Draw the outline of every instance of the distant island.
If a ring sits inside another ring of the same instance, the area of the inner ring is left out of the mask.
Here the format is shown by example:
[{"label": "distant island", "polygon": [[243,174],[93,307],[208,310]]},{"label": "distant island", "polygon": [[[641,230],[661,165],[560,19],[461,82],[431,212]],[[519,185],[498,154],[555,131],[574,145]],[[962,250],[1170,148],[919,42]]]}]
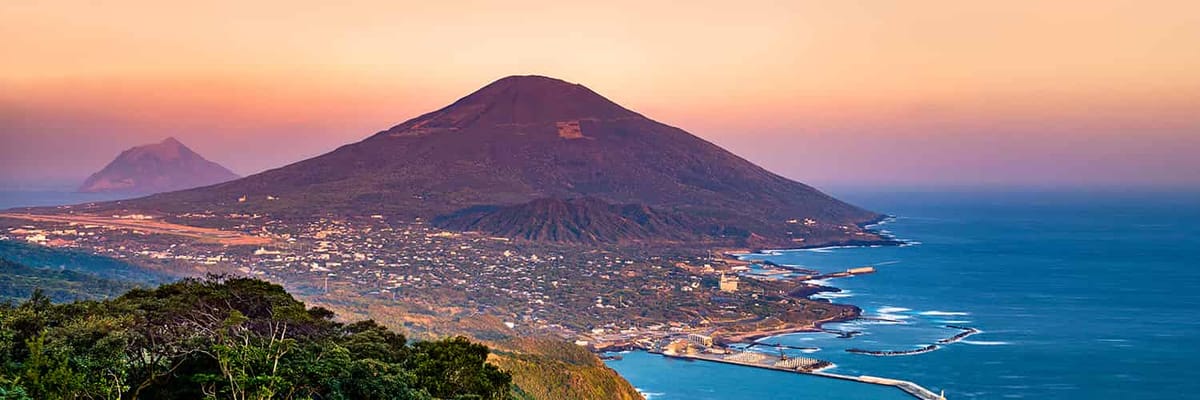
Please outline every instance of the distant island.
[{"label": "distant island", "polygon": [[121,153],[101,170],[93,174],[77,189],[80,193],[104,193],[149,194],[201,187],[236,179],[240,177],[222,166],[204,158],[173,137],[169,137],[160,142],[133,147]]}]

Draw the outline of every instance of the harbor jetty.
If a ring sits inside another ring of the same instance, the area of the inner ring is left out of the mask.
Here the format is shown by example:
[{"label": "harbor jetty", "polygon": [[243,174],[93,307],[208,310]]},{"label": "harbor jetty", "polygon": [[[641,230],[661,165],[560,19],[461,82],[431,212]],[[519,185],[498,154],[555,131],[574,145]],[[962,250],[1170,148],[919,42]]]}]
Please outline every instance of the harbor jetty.
[{"label": "harbor jetty", "polygon": [[981,332],[978,329],[970,327],[951,325],[946,325],[946,328],[957,329],[961,330],[961,332],[951,337],[938,340],[938,344],[948,344],[957,342],[962,340],[970,336]]},{"label": "harbor jetty", "polygon": [[752,351],[734,351],[727,354],[699,353],[680,353],[660,352],[663,356],[683,359],[708,361],[784,371],[805,373],[817,371],[821,369],[830,367],[834,364],[827,361],[801,357],[784,357],[780,358],[764,353]]},{"label": "harbor jetty", "polygon": [[936,344],[932,344],[915,349],[901,350],[868,350],[853,348],[847,349],[844,351],[851,353],[878,356],[901,356],[921,354],[937,350],[943,345],[955,343],[975,334],[982,332],[975,328],[962,326],[950,325],[946,325],[947,328],[956,329],[960,330],[960,332],[952,336],[938,340]]},{"label": "harbor jetty", "polygon": [[694,347],[669,345],[662,348],[651,348],[648,352],[668,357],[689,360],[716,362],[758,368],[787,372],[806,374],[821,377],[859,382],[869,384],[894,387],[920,400],[944,400],[944,397],[929,390],[913,382],[865,375],[857,376],[844,375],[825,372],[823,370],[836,366],[828,361],[802,357],[788,356],[780,352],[779,356],[755,351],[740,351],[729,349],[710,349],[700,350]]},{"label": "harbor jetty", "polygon": [[854,348],[846,349],[845,351],[850,353],[877,356],[903,356],[920,354],[930,352],[939,349],[940,346],[931,344],[920,348],[908,350],[867,350]]},{"label": "harbor jetty", "polygon": [[894,387],[901,390],[918,399],[925,400],[945,400],[945,396],[933,392],[915,383],[908,381],[886,378],[863,375],[857,376],[844,375],[824,372],[820,371],[815,371],[808,374],[828,378],[839,379],[878,385]]},{"label": "harbor jetty", "polygon": [[760,342],[755,341],[745,346],[746,350],[758,346],[767,347],[784,348],[793,350],[806,351],[815,351],[820,349],[816,347],[808,347],[796,346],[781,344],[776,343],[776,344]]}]

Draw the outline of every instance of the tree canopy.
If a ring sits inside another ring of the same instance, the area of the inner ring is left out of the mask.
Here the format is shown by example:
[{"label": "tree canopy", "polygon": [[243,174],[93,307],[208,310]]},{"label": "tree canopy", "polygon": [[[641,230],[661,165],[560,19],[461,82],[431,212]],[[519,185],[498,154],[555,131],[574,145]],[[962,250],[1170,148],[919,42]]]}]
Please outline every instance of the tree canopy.
[{"label": "tree canopy", "polygon": [[113,300],[54,304],[40,291],[23,303],[0,305],[0,399],[436,399],[507,399],[510,395],[511,375],[486,362],[489,348],[460,337],[410,343],[405,337],[370,320],[346,324],[335,321],[333,312],[322,308],[308,308],[279,286],[253,278],[213,277],[189,279],[151,289],[135,289]]}]

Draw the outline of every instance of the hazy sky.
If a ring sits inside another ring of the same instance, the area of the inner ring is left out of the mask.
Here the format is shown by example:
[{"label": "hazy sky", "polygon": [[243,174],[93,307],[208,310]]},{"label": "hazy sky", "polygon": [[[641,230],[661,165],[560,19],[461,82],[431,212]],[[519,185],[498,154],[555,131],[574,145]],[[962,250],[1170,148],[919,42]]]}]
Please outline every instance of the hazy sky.
[{"label": "hazy sky", "polygon": [[475,2],[435,1],[218,1],[17,0],[0,2],[0,186],[81,181],[127,147],[175,136],[203,155],[244,175],[320,154],[449,103],[498,78],[514,74],[541,74],[581,83],[631,109],[699,135],[785,176],[819,185],[1200,185],[1200,1],[845,1],[604,1],[582,6],[559,0]]}]

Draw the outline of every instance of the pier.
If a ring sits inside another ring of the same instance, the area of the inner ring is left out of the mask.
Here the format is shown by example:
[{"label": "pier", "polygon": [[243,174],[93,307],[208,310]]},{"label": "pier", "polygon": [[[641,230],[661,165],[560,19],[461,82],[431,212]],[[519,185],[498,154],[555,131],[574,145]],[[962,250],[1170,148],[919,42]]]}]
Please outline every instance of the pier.
[{"label": "pier", "polygon": [[857,354],[861,354],[875,356],[903,356],[921,354],[931,352],[939,349],[941,346],[930,344],[917,349],[905,350],[867,350],[855,348],[851,348],[844,350],[847,352]]},{"label": "pier", "polygon": [[759,342],[753,342],[745,346],[746,350],[755,347],[767,347],[784,348],[792,350],[806,351],[810,351],[819,350],[819,348],[813,347],[807,347],[797,346],[782,344],[775,344]]},{"label": "pier", "polygon": [[863,383],[887,386],[891,386],[901,390],[918,399],[927,400],[945,400],[944,396],[935,393],[913,382],[865,375],[855,376],[843,375],[818,371],[814,371],[807,374],[823,377],[853,381]]},{"label": "pier", "polygon": [[726,354],[700,353],[679,353],[650,350],[648,352],[674,358],[689,360],[709,361],[750,367],[805,374],[828,378],[845,380],[868,384],[894,387],[920,400],[944,400],[944,397],[910,381],[862,375],[854,376],[823,372],[822,369],[833,367],[831,362],[801,357],[776,357],[769,354],[749,351],[733,352]]},{"label": "pier", "polygon": [[845,352],[875,356],[905,356],[926,353],[940,349],[942,345],[952,344],[960,341],[972,335],[982,332],[975,328],[963,326],[949,325],[945,325],[946,328],[961,330],[960,332],[950,337],[937,340],[937,343],[924,346],[916,349],[900,350],[867,350],[855,348],[846,349]]},{"label": "pier", "polygon": [[970,336],[981,332],[978,329],[970,327],[951,325],[946,325],[946,328],[957,329],[961,330],[961,332],[951,337],[943,339],[938,340],[938,344],[948,344],[957,342],[962,340]]}]

